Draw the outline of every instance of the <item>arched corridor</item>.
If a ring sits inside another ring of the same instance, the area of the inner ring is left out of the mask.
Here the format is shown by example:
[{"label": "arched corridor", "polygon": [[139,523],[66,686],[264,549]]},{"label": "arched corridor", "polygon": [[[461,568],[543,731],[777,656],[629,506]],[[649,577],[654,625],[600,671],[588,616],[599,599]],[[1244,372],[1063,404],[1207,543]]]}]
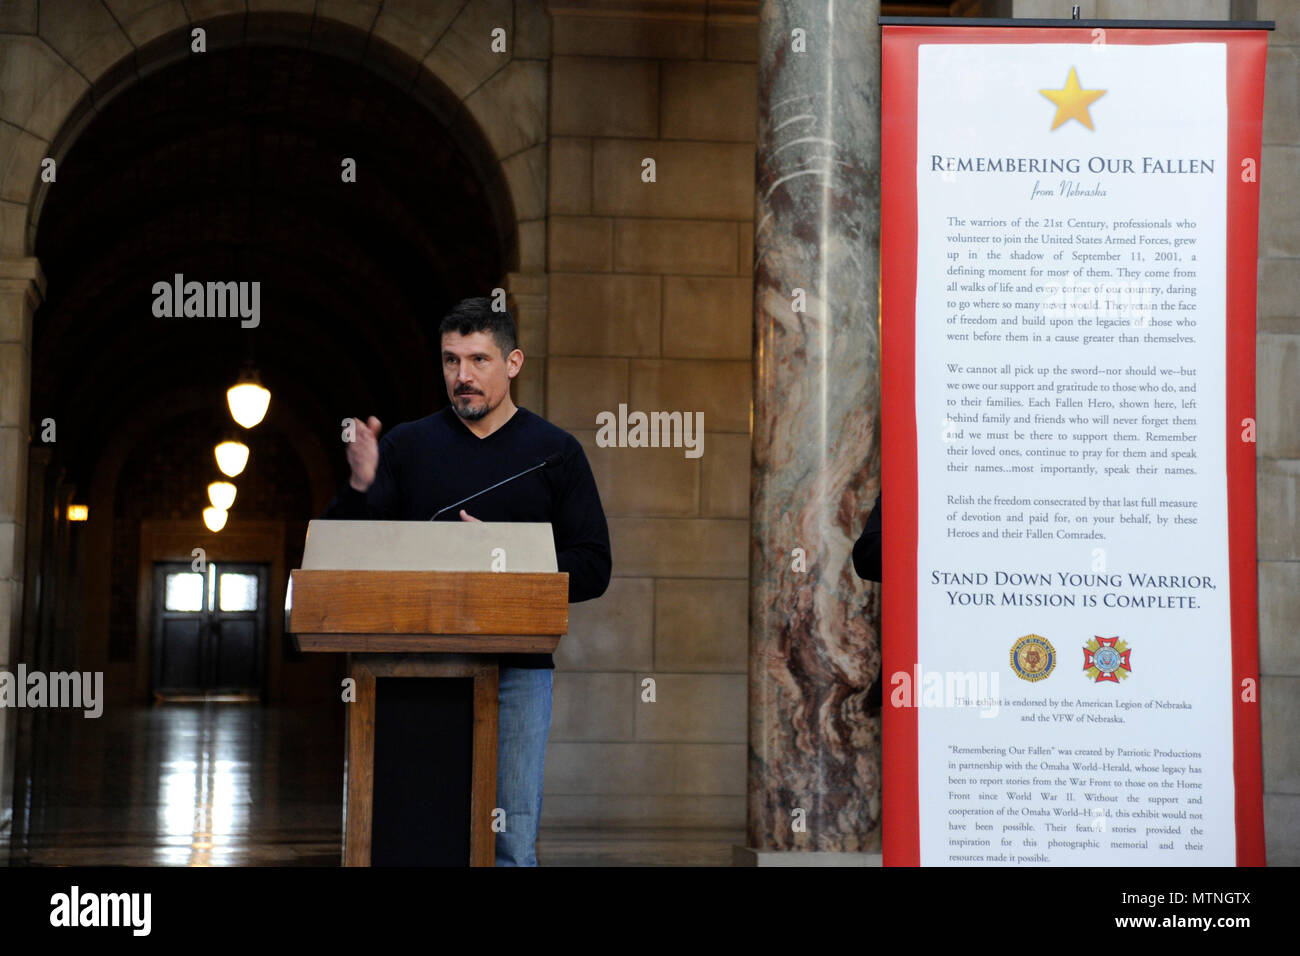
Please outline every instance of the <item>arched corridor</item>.
[{"label": "arched corridor", "polygon": [[[436,324],[453,301],[507,284],[519,264],[519,226],[499,155],[459,95],[407,53],[355,26],[322,18],[254,15],[205,23],[207,50],[193,53],[189,28],[163,33],[122,60],[81,96],[52,139],[53,181],[38,180],[30,202],[28,240],[46,295],[31,333],[31,417],[37,425],[27,469],[27,573],[23,623],[12,656],[48,670],[103,672],[102,717],[83,721],[78,711],[20,710],[7,714],[14,767],[13,863],[104,862],[204,863],[337,862],[342,765],[341,658],[295,652],[283,628],[286,575],[300,563],[304,532],[347,475],[340,438],[343,418],[375,414],[388,423],[418,417],[445,405]],[[212,448],[227,438],[245,442],[250,452],[226,526],[216,535],[202,525],[208,483],[221,478]],[[272,395],[265,421],[246,431],[231,420],[224,393],[250,368]],[[248,615],[230,614],[211,586],[242,569],[255,581]],[[207,602],[172,604],[171,585],[212,573]],[[88,521],[68,520],[72,504],[88,508]],[[193,281],[202,293],[184,308]]]}]

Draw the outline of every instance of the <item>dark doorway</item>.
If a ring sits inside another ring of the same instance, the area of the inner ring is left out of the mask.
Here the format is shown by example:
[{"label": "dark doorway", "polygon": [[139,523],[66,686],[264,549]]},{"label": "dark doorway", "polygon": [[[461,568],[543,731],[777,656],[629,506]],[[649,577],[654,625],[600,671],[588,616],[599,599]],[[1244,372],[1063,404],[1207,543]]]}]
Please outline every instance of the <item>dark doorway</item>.
[{"label": "dark doorway", "polygon": [[265,672],[269,569],[265,564],[208,563],[201,573],[185,563],[158,562],[154,567],[152,622],[152,690],[155,697],[164,699],[261,698]]}]

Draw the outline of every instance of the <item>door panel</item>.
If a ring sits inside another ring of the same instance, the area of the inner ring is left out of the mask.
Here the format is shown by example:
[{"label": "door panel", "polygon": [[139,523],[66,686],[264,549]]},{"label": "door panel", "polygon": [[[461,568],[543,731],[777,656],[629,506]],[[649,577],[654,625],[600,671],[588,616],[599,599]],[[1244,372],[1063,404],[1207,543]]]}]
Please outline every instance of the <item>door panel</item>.
[{"label": "door panel", "polygon": [[203,624],[196,614],[186,618],[172,617],[164,620],[160,660],[161,683],[164,688],[193,691],[200,689],[202,685],[201,639]]},{"label": "door panel", "polygon": [[258,648],[257,621],[250,619],[227,619],[218,622],[214,629],[214,667],[213,690],[221,692],[246,692],[256,684],[258,673],[257,652]]}]

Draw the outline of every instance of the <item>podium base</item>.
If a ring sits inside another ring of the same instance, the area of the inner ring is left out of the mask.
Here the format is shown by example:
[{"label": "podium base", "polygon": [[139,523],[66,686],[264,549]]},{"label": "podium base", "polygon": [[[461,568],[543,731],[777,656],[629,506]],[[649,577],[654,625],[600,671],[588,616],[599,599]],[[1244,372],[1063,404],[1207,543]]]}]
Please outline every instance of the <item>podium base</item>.
[{"label": "podium base", "polygon": [[491,822],[496,799],[498,678],[496,655],[350,654],[349,673],[355,683],[355,700],[349,704],[343,852],[344,866],[493,866],[495,851]]}]

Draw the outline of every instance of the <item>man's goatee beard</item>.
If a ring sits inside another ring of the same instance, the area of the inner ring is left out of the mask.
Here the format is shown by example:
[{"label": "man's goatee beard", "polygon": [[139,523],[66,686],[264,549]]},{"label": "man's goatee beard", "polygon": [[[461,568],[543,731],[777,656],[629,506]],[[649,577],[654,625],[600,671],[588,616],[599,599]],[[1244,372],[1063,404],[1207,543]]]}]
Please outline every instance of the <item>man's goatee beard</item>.
[{"label": "man's goatee beard", "polygon": [[[471,421],[481,420],[483,418],[493,410],[486,402],[476,411],[471,408],[462,409],[458,402],[453,402],[453,408],[456,413],[462,420]],[[456,396],[459,398],[464,396]]]}]

